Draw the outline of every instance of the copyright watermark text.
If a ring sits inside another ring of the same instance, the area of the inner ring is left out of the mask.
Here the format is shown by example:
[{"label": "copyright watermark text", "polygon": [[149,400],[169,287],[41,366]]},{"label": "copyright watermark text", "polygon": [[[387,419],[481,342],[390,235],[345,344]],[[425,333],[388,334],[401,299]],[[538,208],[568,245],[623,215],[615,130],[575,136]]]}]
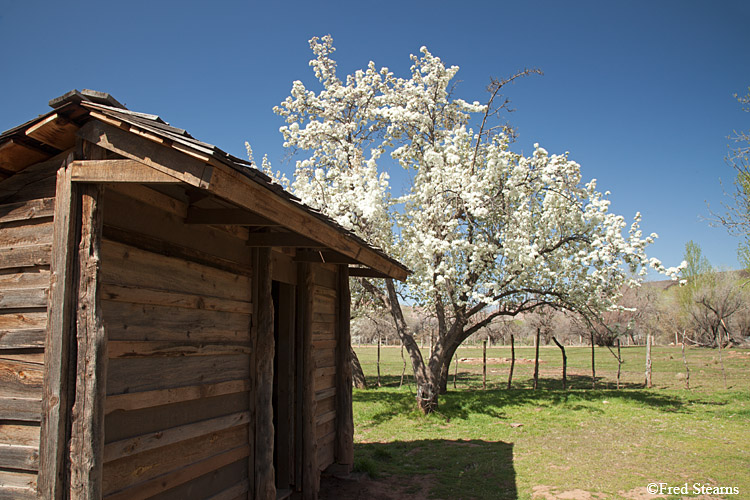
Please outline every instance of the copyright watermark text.
[{"label": "copyright watermark text", "polygon": [[647,493],[655,495],[739,495],[739,488],[734,486],[718,486],[701,483],[686,483],[678,485],[671,485],[667,483],[660,482],[658,483],[649,483],[647,486]]}]

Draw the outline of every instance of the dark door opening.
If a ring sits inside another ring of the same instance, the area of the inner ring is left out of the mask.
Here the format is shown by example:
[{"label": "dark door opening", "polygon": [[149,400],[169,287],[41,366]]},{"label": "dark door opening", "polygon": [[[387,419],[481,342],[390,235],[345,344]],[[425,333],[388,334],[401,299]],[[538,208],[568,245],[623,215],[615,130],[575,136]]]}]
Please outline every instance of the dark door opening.
[{"label": "dark door opening", "polygon": [[277,493],[277,498],[285,498],[300,485],[296,479],[296,462],[295,451],[300,438],[297,431],[299,418],[298,413],[299,409],[297,393],[296,360],[297,355],[296,342],[295,299],[296,289],[295,285],[272,281],[272,293],[274,308],[274,338],[275,342],[273,392],[273,419],[275,435],[274,444],[274,462]]}]

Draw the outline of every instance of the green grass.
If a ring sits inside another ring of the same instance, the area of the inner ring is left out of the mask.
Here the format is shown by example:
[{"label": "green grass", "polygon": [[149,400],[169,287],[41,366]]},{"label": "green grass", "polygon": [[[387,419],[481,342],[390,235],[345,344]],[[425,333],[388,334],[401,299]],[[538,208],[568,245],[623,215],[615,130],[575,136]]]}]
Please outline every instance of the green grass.
[{"label": "green grass", "polygon": [[[750,350],[734,349],[724,354],[728,389],[724,389],[716,350],[690,349],[687,353],[691,371],[691,391],[684,390],[684,367],[679,347],[656,347],[653,353],[654,389],[643,389],[644,347],[623,348],[622,390],[615,389],[616,361],[606,349],[597,349],[597,389],[591,389],[589,348],[567,348],[571,389],[563,391],[559,380],[561,363],[558,348],[541,348],[540,390],[530,390],[534,364],[516,364],[513,389],[505,390],[509,364],[488,365],[488,390],[482,391],[481,364],[459,363],[457,390],[453,390],[453,366],[448,394],[441,398],[438,413],[425,417],[416,409],[413,383],[398,388],[402,365],[398,348],[382,349],[382,388],[354,391],[355,453],[362,472],[405,482],[412,476],[434,476],[430,498],[484,498],[491,499],[531,498],[535,486],[550,487],[552,493],[580,489],[609,498],[632,498],[650,482],[667,482],[670,486],[696,483],[739,487],[740,495],[726,498],[750,498]],[[375,347],[356,348],[371,387],[375,381]],[[481,358],[481,349],[460,348],[458,358]],[[488,358],[510,357],[509,348],[488,349]],[[518,348],[515,355],[520,358],[533,358],[533,348]]]}]

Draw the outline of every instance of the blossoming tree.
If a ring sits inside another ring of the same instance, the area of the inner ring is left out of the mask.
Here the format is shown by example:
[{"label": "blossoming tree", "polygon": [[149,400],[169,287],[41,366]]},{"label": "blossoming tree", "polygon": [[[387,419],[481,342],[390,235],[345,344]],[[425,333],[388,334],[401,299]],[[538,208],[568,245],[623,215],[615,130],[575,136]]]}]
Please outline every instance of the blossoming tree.
[{"label": "blossoming tree", "polygon": [[[622,284],[641,280],[649,267],[674,276],[676,269],[666,269],[657,259],[649,259],[644,251],[657,235],[642,237],[638,214],[628,228],[624,218],[609,211],[609,202],[592,181],[583,184],[579,165],[564,155],[551,154],[538,145],[529,157],[510,151],[508,128],[492,125],[503,85],[530,70],[490,85],[490,98],[486,106],[454,98],[451,91],[458,66],[447,67],[423,46],[420,56],[412,56],[411,76],[397,79],[387,68],[377,69],[373,63],[342,80],[337,75],[332,38],[328,36],[309,41],[316,58],[309,62],[321,87],[318,93],[295,81],[290,96],[274,110],[288,121],[281,129],[287,147],[310,156],[297,161],[292,189],[305,202],[322,210],[337,222],[399,257],[414,272],[402,291],[391,279],[380,284],[358,277],[361,291],[390,311],[400,337],[410,357],[418,389],[417,400],[423,412],[435,411],[440,393],[446,390],[449,366],[456,349],[468,337],[500,315],[513,315],[545,305],[578,312],[593,317],[615,306]],[[430,310],[437,320],[438,336],[431,353],[425,359],[404,319],[399,299],[404,294]],[[391,197],[389,179],[378,162],[388,154],[410,173],[410,190],[399,198]],[[476,119],[477,132],[469,126]]]}]

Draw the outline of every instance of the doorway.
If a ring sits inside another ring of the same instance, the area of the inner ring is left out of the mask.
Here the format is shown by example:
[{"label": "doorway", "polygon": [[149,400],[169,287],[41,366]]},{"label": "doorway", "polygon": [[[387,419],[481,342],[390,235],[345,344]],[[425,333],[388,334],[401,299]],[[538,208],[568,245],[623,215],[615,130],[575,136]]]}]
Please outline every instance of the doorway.
[{"label": "doorway", "polygon": [[297,383],[298,348],[297,342],[296,307],[296,286],[273,280],[272,285],[272,294],[274,309],[274,339],[275,343],[274,360],[273,394],[274,452],[274,461],[277,495],[279,499],[288,497],[301,483],[297,477],[298,463],[301,459],[295,451],[301,442],[299,431],[301,400],[298,396]]}]

